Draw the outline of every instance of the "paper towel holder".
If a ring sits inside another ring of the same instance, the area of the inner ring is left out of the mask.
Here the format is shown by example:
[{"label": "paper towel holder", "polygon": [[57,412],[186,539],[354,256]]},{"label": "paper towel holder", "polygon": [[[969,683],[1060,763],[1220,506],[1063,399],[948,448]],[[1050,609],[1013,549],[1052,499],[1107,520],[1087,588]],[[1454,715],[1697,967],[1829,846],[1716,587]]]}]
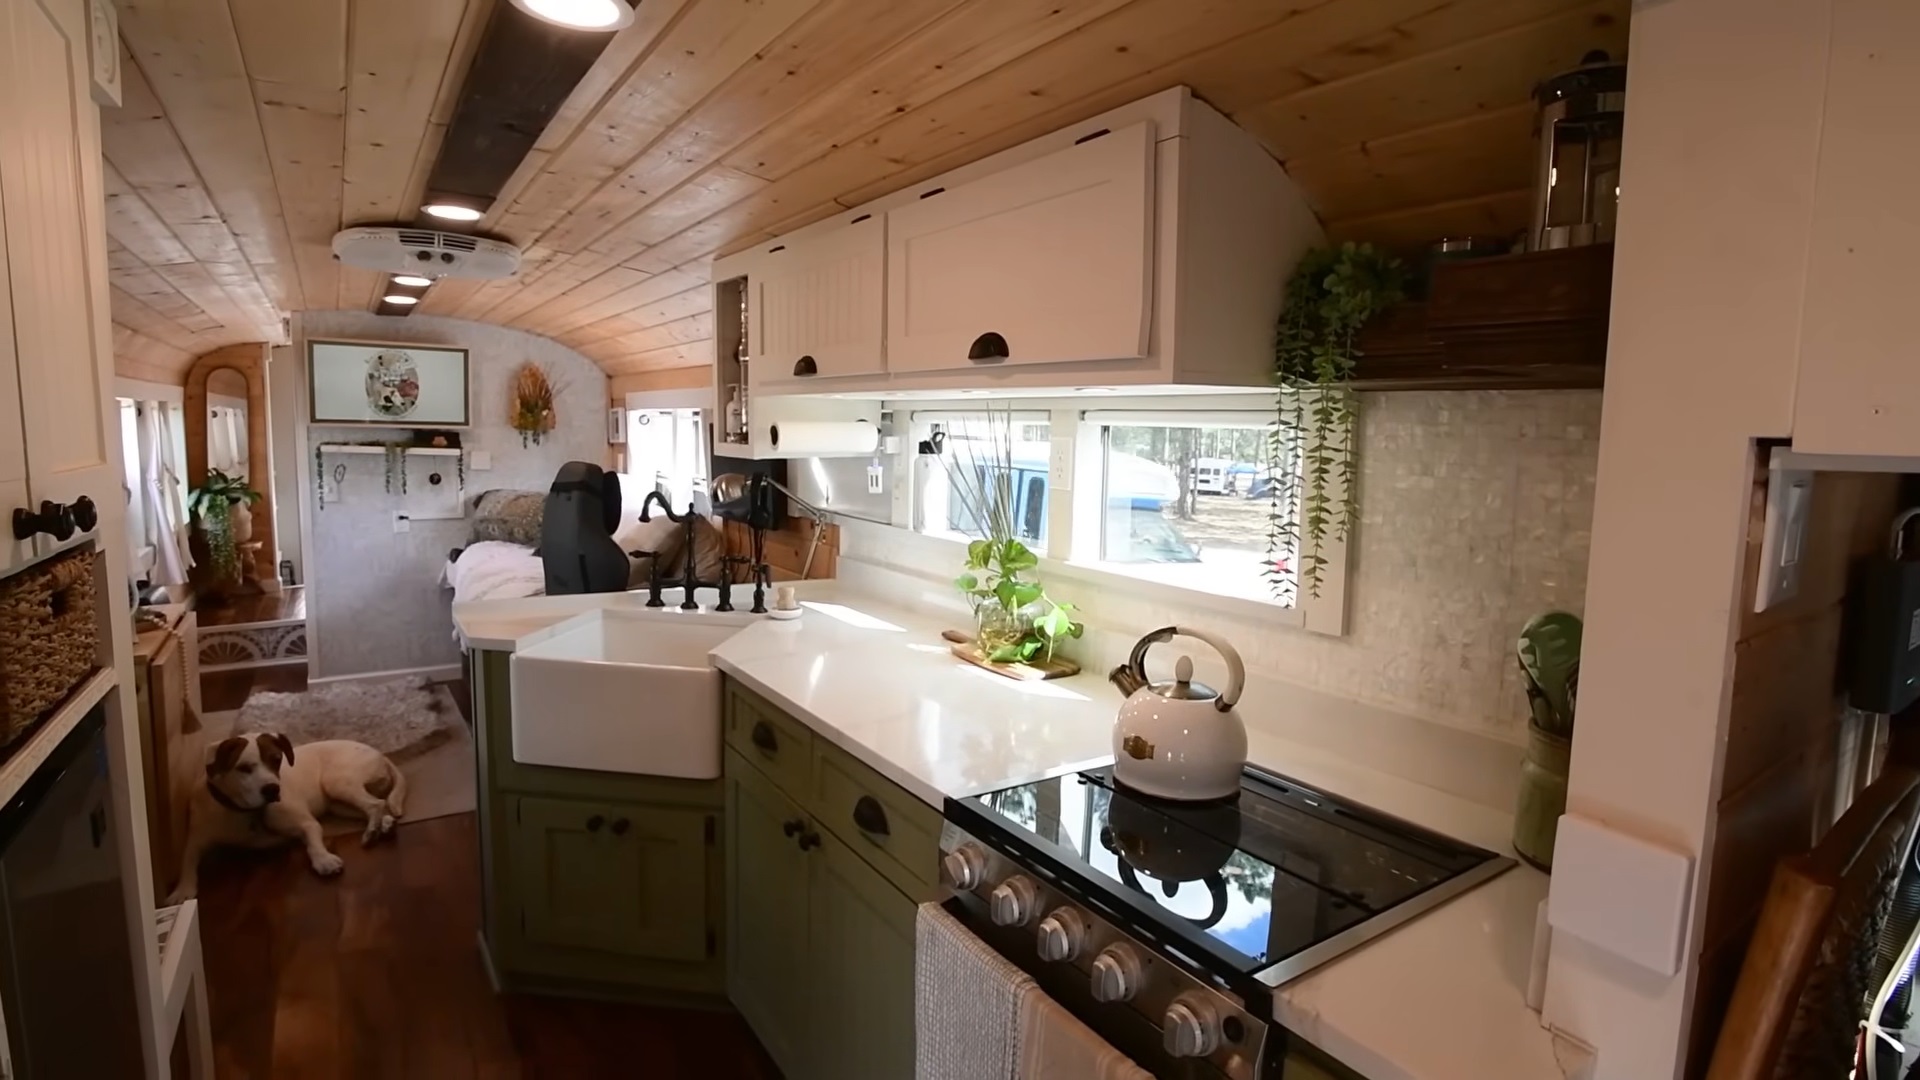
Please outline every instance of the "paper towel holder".
[{"label": "paper towel holder", "polygon": [[818,374],[817,362],[811,355],[804,355],[795,362],[793,369],[793,376],[798,377],[813,376]]}]

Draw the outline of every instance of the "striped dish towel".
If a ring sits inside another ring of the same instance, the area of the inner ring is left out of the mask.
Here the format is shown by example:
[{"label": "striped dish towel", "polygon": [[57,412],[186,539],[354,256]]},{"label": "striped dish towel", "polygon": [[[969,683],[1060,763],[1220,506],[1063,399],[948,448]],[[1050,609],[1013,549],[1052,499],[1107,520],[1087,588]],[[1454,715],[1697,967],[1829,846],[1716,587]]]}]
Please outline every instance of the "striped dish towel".
[{"label": "striped dish towel", "polygon": [[1039,992],[1032,978],[980,940],[937,903],[923,903],[916,916],[915,1010],[917,1043],[916,1080],[1011,1080],[1018,1064],[1018,1028],[1023,998],[1029,989]]}]

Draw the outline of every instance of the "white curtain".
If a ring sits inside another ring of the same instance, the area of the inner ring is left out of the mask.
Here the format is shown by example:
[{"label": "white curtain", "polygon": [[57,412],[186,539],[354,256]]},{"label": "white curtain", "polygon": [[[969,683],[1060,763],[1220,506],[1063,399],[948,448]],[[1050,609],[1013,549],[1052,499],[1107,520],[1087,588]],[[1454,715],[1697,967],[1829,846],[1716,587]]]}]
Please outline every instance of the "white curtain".
[{"label": "white curtain", "polygon": [[145,402],[140,409],[140,460],[147,540],[155,549],[155,561],[149,578],[154,585],[177,585],[187,582],[187,569],[192,563],[189,553],[184,490],[176,457],[172,410],[161,402]]}]

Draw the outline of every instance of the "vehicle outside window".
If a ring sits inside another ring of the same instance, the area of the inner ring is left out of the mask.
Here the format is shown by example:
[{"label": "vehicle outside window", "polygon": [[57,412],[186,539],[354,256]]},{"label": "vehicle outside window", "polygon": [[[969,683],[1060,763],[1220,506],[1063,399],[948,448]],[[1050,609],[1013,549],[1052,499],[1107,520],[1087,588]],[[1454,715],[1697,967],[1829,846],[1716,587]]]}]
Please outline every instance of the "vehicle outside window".
[{"label": "vehicle outside window", "polygon": [[1098,561],[1103,568],[1172,585],[1236,597],[1291,603],[1295,565],[1291,546],[1283,535],[1279,551],[1273,551],[1271,515],[1277,498],[1286,512],[1292,513],[1291,486],[1284,483],[1292,460],[1276,462],[1270,419],[1263,414],[1225,417],[1210,415],[1205,425],[1182,420],[1176,412],[1161,420],[1108,424],[1101,427],[1102,524]]}]

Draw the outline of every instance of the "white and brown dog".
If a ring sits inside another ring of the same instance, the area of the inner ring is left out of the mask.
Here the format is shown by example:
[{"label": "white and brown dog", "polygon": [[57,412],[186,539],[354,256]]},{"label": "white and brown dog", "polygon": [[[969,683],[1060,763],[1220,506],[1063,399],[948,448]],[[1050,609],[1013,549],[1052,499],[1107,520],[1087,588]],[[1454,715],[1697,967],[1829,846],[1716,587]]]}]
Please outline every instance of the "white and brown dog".
[{"label": "white and brown dog", "polygon": [[379,751],[362,743],[342,740],[318,741],[295,748],[285,735],[264,732],[227,738],[208,752],[205,783],[197,786],[189,802],[187,830],[179,881],[166,903],[174,905],[197,894],[197,869],[204,854],[214,846],[266,847],[296,840],[302,842],[314,872],[326,877],[341,872],[343,861],[325,847],[319,816],[331,807],[348,807],[366,818],[363,843],[370,843],[391,832],[404,807],[406,784],[405,774]]}]

